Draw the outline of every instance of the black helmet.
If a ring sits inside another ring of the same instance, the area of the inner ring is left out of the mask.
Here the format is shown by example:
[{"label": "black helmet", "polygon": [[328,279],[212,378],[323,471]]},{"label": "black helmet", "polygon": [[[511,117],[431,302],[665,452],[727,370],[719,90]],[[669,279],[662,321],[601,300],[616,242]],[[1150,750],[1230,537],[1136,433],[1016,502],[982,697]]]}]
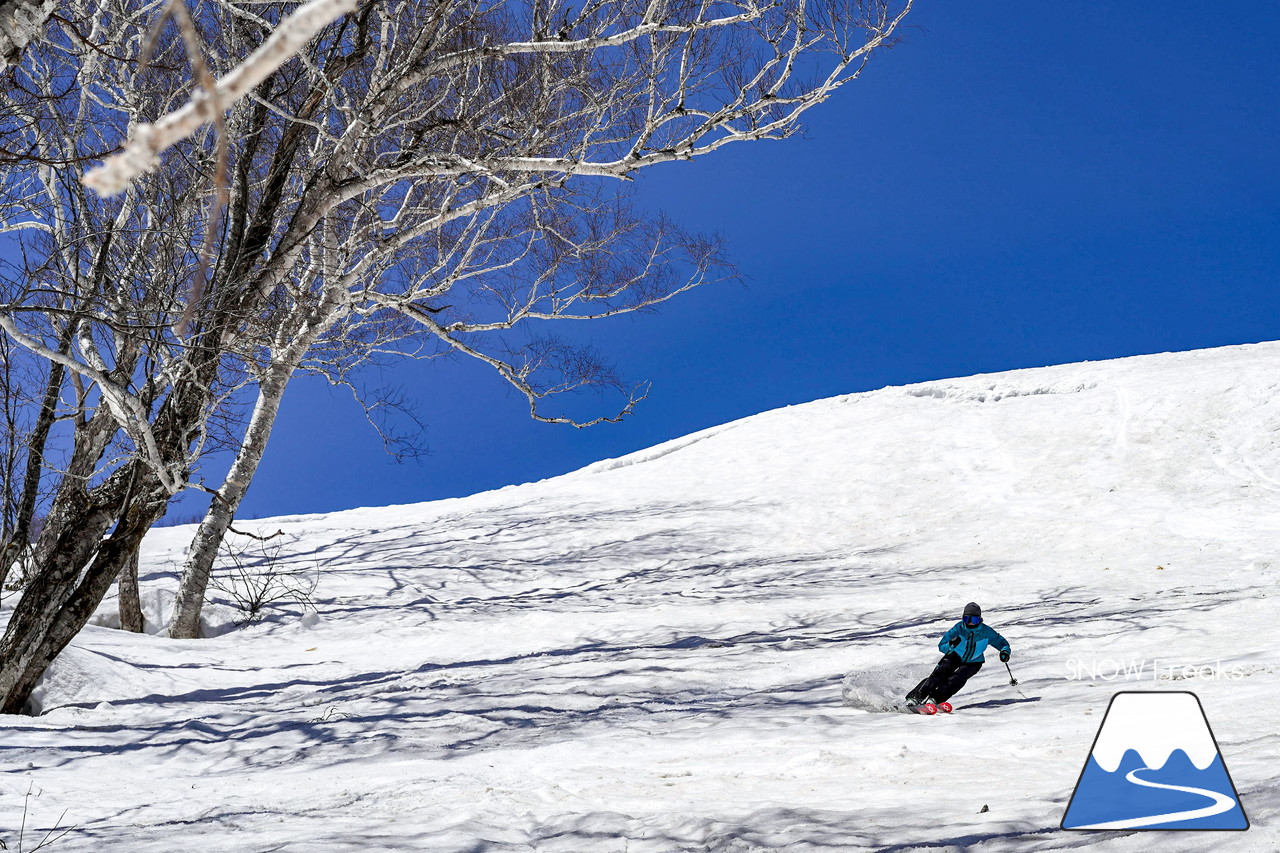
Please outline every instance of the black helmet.
[{"label": "black helmet", "polygon": [[975,628],[982,623],[982,615],[980,606],[976,603],[970,602],[964,608],[962,616],[962,622],[966,627],[971,629]]}]

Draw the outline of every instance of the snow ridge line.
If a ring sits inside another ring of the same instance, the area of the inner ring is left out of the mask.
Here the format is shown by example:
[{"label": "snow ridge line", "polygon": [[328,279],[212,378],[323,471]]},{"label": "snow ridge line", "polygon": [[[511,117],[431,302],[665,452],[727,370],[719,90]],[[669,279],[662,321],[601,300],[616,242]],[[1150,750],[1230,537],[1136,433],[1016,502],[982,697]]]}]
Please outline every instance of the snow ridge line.
[{"label": "snow ridge line", "polygon": [[647,450],[643,450],[623,457],[596,462],[582,469],[582,473],[601,473],[640,464],[652,462],[685,449],[704,440],[718,436],[729,430],[733,429],[735,425],[726,425],[701,432],[685,438],[669,441]]}]

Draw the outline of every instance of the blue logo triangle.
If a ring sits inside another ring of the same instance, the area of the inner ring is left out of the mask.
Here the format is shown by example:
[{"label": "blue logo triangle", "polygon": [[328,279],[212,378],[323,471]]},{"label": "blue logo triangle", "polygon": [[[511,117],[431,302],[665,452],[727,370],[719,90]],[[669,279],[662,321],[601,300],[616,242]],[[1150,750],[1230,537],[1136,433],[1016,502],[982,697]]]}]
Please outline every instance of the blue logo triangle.
[{"label": "blue logo triangle", "polygon": [[1063,830],[1137,830],[1141,829],[1246,830],[1250,826],[1197,696],[1189,692],[1124,691],[1113,696],[1063,818]]}]

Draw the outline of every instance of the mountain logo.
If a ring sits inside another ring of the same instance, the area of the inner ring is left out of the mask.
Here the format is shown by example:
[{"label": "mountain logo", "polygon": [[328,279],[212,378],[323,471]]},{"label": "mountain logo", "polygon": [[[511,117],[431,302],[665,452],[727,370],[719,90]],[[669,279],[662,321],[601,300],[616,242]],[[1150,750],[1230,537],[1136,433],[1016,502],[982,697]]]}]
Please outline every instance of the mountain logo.
[{"label": "mountain logo", "polygon": [[1188,692],[1125,691],[1114,694],[1060,825],[1066,830],[1176,829],[1193,830],[1248,830],[1249,824],[1197,695]]}]

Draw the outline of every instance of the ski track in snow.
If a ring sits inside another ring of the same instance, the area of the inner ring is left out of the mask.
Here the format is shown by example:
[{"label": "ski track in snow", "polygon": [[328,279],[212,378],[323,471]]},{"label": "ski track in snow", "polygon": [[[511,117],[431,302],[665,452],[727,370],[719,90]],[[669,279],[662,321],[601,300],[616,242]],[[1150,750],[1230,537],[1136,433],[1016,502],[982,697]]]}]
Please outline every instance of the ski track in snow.
[{"label": "ski track in snow", "polygon": [[[1063,833],[1057,827],[1112,693],[1122,689],[1186,689],[1200,695],[1253,828],[1213,835],[1215,851],[1280,850],[1280,735],[1254,708],[1277,695],[1276,542],[1280,540],[1280,343],[944,380],[826,400],[760,415],[556,479],[451,501],[255,521],[262,531],[285,530],[284,564],[318,573],[318,619],[281,607],[268,622],[194,643],[90,627],[61,657],[42,686],[43,716],[0,720],[0,839],[13,851],[25,810],[28,847],[60,818],[75,828],[54,851],[509,851],[665,853],[676,851],[1147,851],[1151,839],[1139,832]],[[932,717],[884,712],[938,660],[936,641],[970,599],[1012,643],[1016,691],[995,657],[955,699],[959,713]],[[191,528],[153,531],[144,547],[143,584],[157,625]],[[1239,667],[1239,678],[1144,672],[1143,681],[1073,679],[1070,662],[1108,660]],[[1202,835],[1162,834],[1162,851],[1201,850]]]}]

